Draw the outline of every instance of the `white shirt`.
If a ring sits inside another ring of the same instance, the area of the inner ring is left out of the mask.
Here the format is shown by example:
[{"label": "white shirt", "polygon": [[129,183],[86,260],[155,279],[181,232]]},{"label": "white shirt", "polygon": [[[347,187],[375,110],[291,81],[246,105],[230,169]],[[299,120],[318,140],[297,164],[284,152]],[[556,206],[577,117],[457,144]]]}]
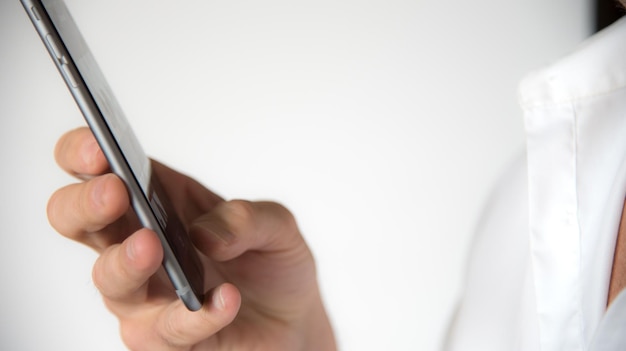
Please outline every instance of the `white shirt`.
[{"label": "white shirt", "polygon": [[607,311],[607,297],[616,239],[626,192],[626,18],[585,42],[578,51],[555,64],[526,78],[520,86],[520,101],[524,111],[527,134],[527,152],[514,163],[503,177],[489,201],[479,226],[468,265],[466,288],[444,348],[451,350],[626,350],[626,293],[622,292]]}]

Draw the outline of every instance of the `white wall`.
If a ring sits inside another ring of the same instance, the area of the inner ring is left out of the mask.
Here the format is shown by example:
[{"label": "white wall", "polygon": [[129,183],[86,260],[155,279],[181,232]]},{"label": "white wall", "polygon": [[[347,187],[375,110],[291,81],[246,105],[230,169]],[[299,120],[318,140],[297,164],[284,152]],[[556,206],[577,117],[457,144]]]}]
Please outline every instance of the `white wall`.
[{"label": "white wall", "polygon": [[[588,32],[588,6],[585,0],[465,1],[409,0],[223,1],[187,0],[172,1],[66,0],[149,154],[194,176],[228,198],[275,199],[287,204],[299,218],[300,224],[319,261],[321,285],[343,350],[435,350],[462,282],[463,264],[475,220],[492,181],[513,154],[523,146],[523,126],[516,102],[516,84],[526,71],[540,66],[571,50]],[[56,138],[66,130],[82,124],[81,117],[17,0],[0,3],[0,184],[2,239],[0,246],[0,350],[122,350],[115,320],[105,311],[89,278],[95,254],[55,234],[45,219],[46,198],[56,188],[73,180],[56,168],[51,154]]]}]

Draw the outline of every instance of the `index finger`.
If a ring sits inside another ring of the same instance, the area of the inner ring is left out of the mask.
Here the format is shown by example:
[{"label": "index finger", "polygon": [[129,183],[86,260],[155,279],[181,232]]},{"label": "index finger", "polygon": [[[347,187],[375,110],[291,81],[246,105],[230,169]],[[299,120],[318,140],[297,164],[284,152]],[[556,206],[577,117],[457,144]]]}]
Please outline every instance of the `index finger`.
[{"label": "index finger", "polygon": [[94,176],[102,174],[108,171],[109,167],[108,163],[104,155],[91,131],[86,127],[81,127],[68,132],[62,136],[56,144],[55,153],[55,158],[59,166],[68,173],[82,179],[90,178]]}]

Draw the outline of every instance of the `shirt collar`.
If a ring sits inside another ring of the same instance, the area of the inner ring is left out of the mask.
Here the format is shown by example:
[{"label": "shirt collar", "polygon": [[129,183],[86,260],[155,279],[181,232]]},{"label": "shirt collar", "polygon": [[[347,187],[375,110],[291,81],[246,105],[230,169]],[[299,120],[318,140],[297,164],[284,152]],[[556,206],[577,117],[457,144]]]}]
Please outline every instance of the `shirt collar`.
[{"label": "shirt collar", "polygon": [[528,152],[530,249],[534,277],[540,338],[543,350],[584,350],[604,314],[616,233],[626,192],[626,18],[584,43],[579,50],[556,64],[529,76],[521,83],[520,100],[525,113]]}]

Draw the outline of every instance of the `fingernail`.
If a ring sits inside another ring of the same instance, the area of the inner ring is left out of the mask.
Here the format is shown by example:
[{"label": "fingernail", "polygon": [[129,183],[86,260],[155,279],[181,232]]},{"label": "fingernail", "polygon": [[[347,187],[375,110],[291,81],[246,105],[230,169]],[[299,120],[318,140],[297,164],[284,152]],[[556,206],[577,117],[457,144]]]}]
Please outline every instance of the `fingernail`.
[{"label": "fingernail", "polygon": [[219,310],[224,310],[225,306],[225,303],[224,298],[222,292],[223,288],[219,287],[214,291],[212,301],[214,306]]},{"label": "fingernail", "polygon": [[103,206],[105,205],[105,201],[104,199],[106,191],[105,189],[106,187],[106,180],[103,176],[99,178],[95,178],[93,181],[94,183],[92,191],[92,201],[99,206]]},{"label": "fingernail", "polygon": [[228,245],[232,244],[236,238],[232,233],[217,226],[209,222],[200,222],[195,224],[192,226],[201,230],[203,234],[206,233],[212,236],[222,242],[223,244]]},{"label": "fingernail", "polygon": [[126,253],[128,258],[132,261],[135,259],[136,255],[134,239],[132,237],[128,239],[126,247]]},{"label": "fingernail", "polygon": [[82,147],[81,154],[84,163],[87,167],[89,169],[92,167],[96,159],[97,155],[100,151],[99,144],[95,141],[85,143]]}]

